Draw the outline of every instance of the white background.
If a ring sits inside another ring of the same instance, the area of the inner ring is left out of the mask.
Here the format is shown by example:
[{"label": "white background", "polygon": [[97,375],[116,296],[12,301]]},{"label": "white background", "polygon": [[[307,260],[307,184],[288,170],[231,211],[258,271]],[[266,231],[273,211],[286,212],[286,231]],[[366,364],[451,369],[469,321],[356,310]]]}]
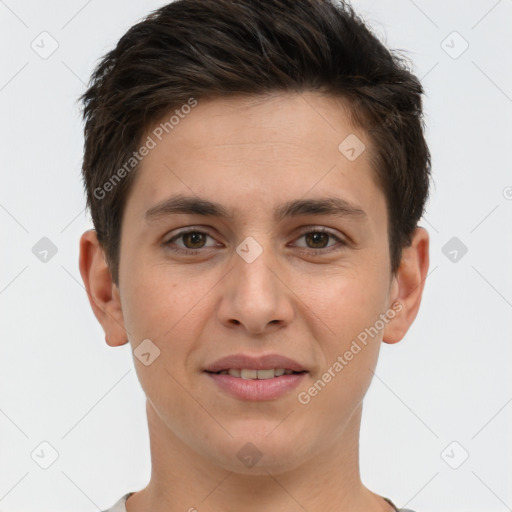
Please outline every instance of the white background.
[{"label": "white background", "polygon": [[[395,346],[383,345],[376,375],[366,398],[361,437],[361,469],[363,482],[372,490],[418,512],[500,512],[512,509],[512,323],[512,65],[512,1],[355,0],[352,4],[390,48],[406,49],[426,90],[425,106],[428,142],[433,156],[434,187],[423,224],[431,234],[431,267],[419,316],[404,340]],[[0,509],[5,511],[90,511],[108,508],[124,493],[141,489],[149,480],[150,460],[143,394],[137,380],[128,344],[115,349],[108,347],[88,303],[78,270],[78,243],[81,233],[93,226],[84,211],[85,200],[80,177],[83,137],[76,98],[82,93],[96,62],[132,24],[165,2],[108,0],[36,1],[0,0],[0,141],[1,145],[0,216],[1,239],[0,262]],[[30,46],[46,30],[60,45],[48,59],[41,58]],[[46,440],[60,455],[45,471],[30,456]],[[57,254],[44,264],[31,251],[40,238],[47,237],[59,248]],[[469,251],[454,264],[441,249],[454,236],[466,245]],[[470,457],[457,469],[451,469],[463,456],[465,449]],[[470,47],[454,59],[463,47],[465,39]]]}]

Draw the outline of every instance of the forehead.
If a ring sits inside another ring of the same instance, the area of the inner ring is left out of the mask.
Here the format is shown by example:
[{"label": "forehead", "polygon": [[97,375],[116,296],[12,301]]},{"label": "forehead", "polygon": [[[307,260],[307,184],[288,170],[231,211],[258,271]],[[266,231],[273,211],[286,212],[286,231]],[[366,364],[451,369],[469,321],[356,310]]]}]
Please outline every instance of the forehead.
[{"label": "forehead", "polygon": [[[366,138],[364,134],[349,123],[349,112],[346,102],[340,98],[310,92],[301,94],[289,93],[276,93],[258,96],[237,96],[197,101],[197,106],[187,114],[179,116],[166,115],[147,132],[150,136],[157,132],[158,143],[172,133],[174,146],[185,144],[190,149],[217,154],[220,158],[224,152],[231,159],[237,152],[245,157],[251,156],[252,151],[265,161],[265,156],[271,160],[277,151],[281,157],[293,158],[294,153],[300,160],[319,153],[336,158],[340,155],[339,144],[349,135],[359,135],[360,139]],[[172,126],[167,122],[172,118]]]},{"label": "forehead", "polygon": [[141,162],[129,201],[137,206],[139,216],[174,194],[194,195],[224,204],[229,211],[250,214],[256,204],[271,206],[275,218],[275,205],[306,197],[338,196],[356,208],[364,204],[371,210],[381,207],[384,199],[376,184],[370,162],[371,144],[365,133],[350,124],[347,107],[340,99],[315,93],[279,94],[254,97],[232,97],[201,101],[185,115],[174,116],[172,127],[167,123],[174,112],[165,116],[144,135],[153,139],[154,147]]}]

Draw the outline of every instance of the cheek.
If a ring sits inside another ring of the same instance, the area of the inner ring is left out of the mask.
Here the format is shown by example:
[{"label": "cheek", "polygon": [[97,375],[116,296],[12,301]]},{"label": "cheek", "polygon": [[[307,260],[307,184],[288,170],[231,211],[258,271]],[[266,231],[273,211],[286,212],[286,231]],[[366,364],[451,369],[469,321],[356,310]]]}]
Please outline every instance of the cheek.
[{"label": "cheek", "polygon": [[322,275],[318,274],[315,279],[311,279],[304,289],[308,290],[302,300],[309,311],[309,317],[318,318],[317,324],[322,325],[327,338],[334,339],[334,345],[338,348],[358,335],[362,330],[373,325],[385,308],[387,296],[387,285],[381,274],[368,266],[340,270]]},{"label": "cheek", "polygon": [[163,265],[146,265],[145,269],[132,272],[127,268],[126,285],[123,290],[123,313],[133,328],[134,333],[146,335],[151,333],[156,337],[160,336],[182,320],[198,301],[198,295],[201,295],[201,289],[209,287],[204,281],[188,279],[176,269]]},{"label": "cheek", "polygon": [[366,267],[366,272],[353,272],[326,279],[323,287],[317,282],[315,286],[310,288],[307,305],[309,310],[308,317],[311,322],[310,326],[322,352],[322,366],[307,393],[315,403],[319,414],[318,421],[324,421],[341,429],[351,412],[364,397],[372,380],[374,370],[377,363],[382,333],[374,327],[384,309],[386,293],[383,281],[378,281]]},{"label": "cheek", "polygon": [[[146,271],[137,273],[133,276],[124,290],[123,311],[133,350],[135,350],[142,340],[149,339],[157,346],[160,352],[157,361],[159,365],[166,368],[178,377],[187,374],[190,355],[195,351],[206,321],[212,314],[212,305],[208,300],[208,294],[219,280],[213,276],[209,278],[207,273],[188,275],[169,266],[158,265],[147,267]],[[142,368],[137,368],[142,380],[155,378],[154,372],[147,375]],[[165,374],[158,377],[166,378]],[[142,367],[137,362],[137,367]]]},{"label": "cheek", "polygon": [[307,305],[310,310],[307,317],[311,319],[315,337],[323,353],[321,357],[323,364],[311,393],[315,394],[315,400],[320,411],[331,411],[337,422],[345,421],[349,411],[362,400],[371,382],[374,370],[377,363],[382,333],[374,327],[384,310],[386,299],[386,284],[377,271],[372,271],[371,267],[367,266],[328,276],[309,288]]}]

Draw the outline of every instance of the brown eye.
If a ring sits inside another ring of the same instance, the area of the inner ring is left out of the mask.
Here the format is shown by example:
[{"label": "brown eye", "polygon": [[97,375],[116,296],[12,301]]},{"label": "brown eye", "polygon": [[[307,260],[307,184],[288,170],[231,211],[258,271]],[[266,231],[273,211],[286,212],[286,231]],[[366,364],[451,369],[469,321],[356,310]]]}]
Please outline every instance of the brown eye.
[{"label": "brown eye", "polygon": [[201,232],[190,232],[180,235],[183,239],[185,246],[190,249],[198,249],[203,247],[205,243],[206,237],[207,235]]},{"label": "brown eye", "polygon": [[323,232],[311,232],[304,235],[307,242],[313,244],[308,247],[319,249],[317,248],[324,248],[328,244],[329,238],[332,236]]},{"label": "brown eye", "polygon": [[[305,231],[299,236],[298,240],[304,239],[306,245],[298,245],[304,252],[315,255],[321,255],[329,253],[333,251],[344,249],[347,244],[344,240],[323,228],[318,228],[320,229]],[[329,244],[329,240],[333,240],[334,243]]]},{"label": "brown eye", "polygon": [[[179,233],[164,243],[167,248],[177,253],[190,254],[200,254],[203,249],[213,248],[214,244],[206,245],[207,240],[208,238],[213,239],[208,233],[197,230],[190,230]],[[177,243],[178,240],[182,243]]]}]

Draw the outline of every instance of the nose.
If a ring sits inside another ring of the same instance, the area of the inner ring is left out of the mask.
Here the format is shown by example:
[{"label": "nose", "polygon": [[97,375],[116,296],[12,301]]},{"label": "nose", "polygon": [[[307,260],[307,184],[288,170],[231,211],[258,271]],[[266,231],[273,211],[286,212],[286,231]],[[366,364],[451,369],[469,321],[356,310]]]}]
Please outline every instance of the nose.
[{"label": "nose", "polygon": [[219,320],[227,327],[232,329],[237,327],[252,335],[270,333],[289,324],[294,316],[293,299],[294,295],[286,281],[286,275],[270,248],[266,248],[253,260],[234,253],[232,270],[223,279],[221,301],[218,310]]}]

